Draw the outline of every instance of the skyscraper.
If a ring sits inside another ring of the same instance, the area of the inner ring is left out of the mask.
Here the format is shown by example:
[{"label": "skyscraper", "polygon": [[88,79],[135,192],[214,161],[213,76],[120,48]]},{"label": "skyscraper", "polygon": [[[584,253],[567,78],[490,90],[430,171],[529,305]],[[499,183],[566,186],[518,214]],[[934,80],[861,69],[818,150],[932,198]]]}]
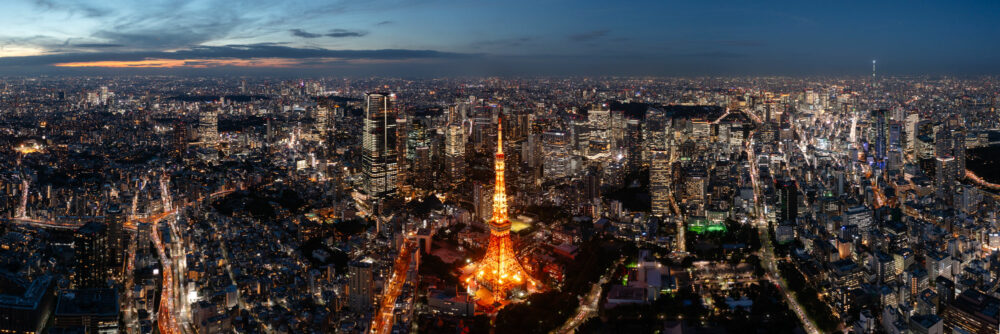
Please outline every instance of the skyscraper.
[{"label": "skyscraper", "polygon": [[658,215],[666,215],[670,213],[670,201],[669,201],[671,181],[671,167],[669,154],[664,151],[654,151],[652,155],[650,171],[650,192],[652,204],[652,213]]},{"label": "skyscraper", "polygon": [[373,264],[372,259],[367,258],[360,261],[351,262],[349,266],[348,299],[348,305],[351,310],[355,312],[364,312],[373,306],[374,297]]},{"label": "skyscraper", "polygon": [[628,119],[626,123],[625,133],[626,135],[624,139],[625,143],[624,147],[626,152],[626,164],[628,172],[633,172],[638,171],[641,163],[642,139],[642,128],[639,120],[633,119]]},{"label": "skyscraper", "polygon": [[181,161],[187,156],[187,145],[188,133],[186,124],[182,122],[176,122],[173,126],[173,132],[171,154],[175,160]]},{"label": "skyscraper", "polygon": [[201,113],[199,121],[199,131],[202,143],[207,147],[214,147],[218,142],[218,115],[216,110],[211,110]]},{"label": "skyscraper", "polygon": [[543,174],[545,178],[549,180],[556,179],[567,176],[571,173],[571,168],[570,164],[572,160],[570,138],[565,132],[557,131],[551,131],[543,133],[544,159],[543,157],[544,170]]},{"label": "skyscraper", "polygon": [[315,128],[321,138],[325,138],[327,132],[330,116],[329,118],[330,111],[328,107],[323,106],[316,109],[315,118]]},{"label": "skyscraper", "polygon": [[916,143],[916,139],[918,135],[917,130],[918,123],[920,122],[920,115],[916,112],[909,114],[906,118],[904,130],[906,139],[905,144],[906,150],[909,152],[913,152],[915,148]]},{"label": "skyscraper", "polygon": [[126,235],[124,228],[126,218],[120,207],[114,205],[109,207],[105,211],[105,222],[107,226],[108,234],[108,241],[110,253],[111,265],[116,277],[121,276],[125,260],[126,240]]},{"label": "skyscraper", "polygon": [[940,198],[950,203],[956,187],[959,174],[957,160],[955,157],[948,155],[937,156],[935,160],[935,183],[936,195]]},{"label": "skyscraper", "polygon": [[888,112],[882,108],[876,110],[872,110],[871,114],[869,140],[871,150],[876,168],[880,170],[884,170],[888,151],[888,135],[889,131],[888,124]]},{"label": "skyscraper", "polygon": [[780,205],[778,214],[778,219],[779,223],[795,223],[797,216],[798,197],[796,182],[786,180],[780,183],[778,188],[779,204]]},{"label": "skyscraper", "polygon": [[446,135],[445,148],[445,162],[448,175],[452,184],[458,184],[464,179],[465,169],[465,138],[461,124],[452,123],[448,126]]},{"label": "skyscraper", "polygon": [[88,222],[77,231],[74,239],[75,261],[73,283],[76,288],[92,288],[105,287],[110,273],[110,264],[108,232],[106,224],[97,222]]},{"label": "skyscraper", "polygon": [[368,206],[374,210],[374,206],[378,200],[392,195],[396,189],[396,179],[398,174],[396,117],[397,113],[395,94],[379,93],[366,93],[365,114],[363,128],[362,158],[363,190],[368,197]]}]

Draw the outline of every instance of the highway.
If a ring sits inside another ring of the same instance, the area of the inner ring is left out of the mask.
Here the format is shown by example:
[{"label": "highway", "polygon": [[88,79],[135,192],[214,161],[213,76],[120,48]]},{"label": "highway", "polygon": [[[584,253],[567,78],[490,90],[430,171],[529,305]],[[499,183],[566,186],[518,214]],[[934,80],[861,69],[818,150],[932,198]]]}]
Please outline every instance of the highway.
[{"label": "highway", "polygon": [[613,265],[607,268],[605,273],[601,277],[598,282],[594,283],[590,291],[586,296],[582,298],[580,306],[578,307],[574,316],[568,319],[566,323],[558,329],[554,330],[552,333],[564,334],[575,333],[576,329],[590,318],[596,315],[599,308],[599,304],[603,289],[603,286],[607,283],[617,267],[626,259],[622,257]]},{"label": "highway", "polygon": [[753,150],[754,142],[753,136],[756,131],[751,131],[747,141],[744,146],[747,154],[747,158],[750,164],[750,173],[753,191],[757,227],[762,241],[761,264],[768,272],[767,277],[770,281],[777,285],[782,292],[784,298],[792,311],[796,314],[803,326],[806,332],[810,334],[821,333],[813,322],[802,308],[801,304],[795,299],[793,294],[787,289],[787,285],[781,276],[776,264],[773,246],[767,226],[766,214],[764,209],[766,204],[762,200],[760,193],[761,189],[757,177],[758,175],[756,155]]},{"label": "highway", "polygon": [[[175,264],[163,242],[163,238],[160,234],[159,222],[167,220],[167,228],[174,234],[172,239],[177,244],[181,254],[185,253],[182,239],[176,236],[180,231],[171,219],[179,210],[175,208],[155,215],[136,220],[153,224],[151,231],[151,240],[154,244],[162,266],[162,286],[159,309],[157,313],[157,325],[161,333],[169,334],[180,333],[187,333],[186,327],[182,325],[187,318],[185,294],[183,290],[182,273],[183,269],[177,267],[184,267],[183,262]],[[222,188],[222,190],[213,193],[208,196],[209,200],[231,192],[234,190]],[[201,197],[196,201],[185,204],[183,209],[200,202],[206,197]]]},{"label": "highway", "polygon": [[392,276],[386,283],[381,301],[376,301],[378,310],[373,316],[370,328],[370,333],[385,334],[390,332],[393,326],[394,316],[396,301],[406,282],[407,274],[413,253],[416,248],[415,242],[410,239],[406,239],[400,249],[399,254],[394,263]]},{"label": "highway", "polygon": [[174,272],[171,259],[165,249],[159,230],[158,226],[153,226],[151,237],[160,259],[162,266],[162,285],[159,308],[157,315],[157,322],[160,333],[169,334],[182,333],[175,314],[174,299],[174,290],[175,286],[173,278]]}]

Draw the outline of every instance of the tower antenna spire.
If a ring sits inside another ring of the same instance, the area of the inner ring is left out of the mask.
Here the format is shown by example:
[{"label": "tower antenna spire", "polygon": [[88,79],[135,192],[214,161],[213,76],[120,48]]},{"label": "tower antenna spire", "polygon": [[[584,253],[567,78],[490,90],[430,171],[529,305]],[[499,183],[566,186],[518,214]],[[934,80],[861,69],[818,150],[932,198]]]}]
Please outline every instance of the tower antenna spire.
[{"label": "tower antenna spire", "polygon": [[471,275],[464,279],[467,287],[471,290],[477,287],[486,288],[495,299],[506,299],[507,295],[511,290],[526,286],[530,289],[534,289],[535,281],[530,278],[517,257],[510,234],[511,223],[508,217],[508,207],[505,182],[505,166],[503,150],[502,117],[498,117],[497,148],[495,159],[495,179],[493,199],[492,217],[488,223],[490,235],[485,256],[474,265]]}]

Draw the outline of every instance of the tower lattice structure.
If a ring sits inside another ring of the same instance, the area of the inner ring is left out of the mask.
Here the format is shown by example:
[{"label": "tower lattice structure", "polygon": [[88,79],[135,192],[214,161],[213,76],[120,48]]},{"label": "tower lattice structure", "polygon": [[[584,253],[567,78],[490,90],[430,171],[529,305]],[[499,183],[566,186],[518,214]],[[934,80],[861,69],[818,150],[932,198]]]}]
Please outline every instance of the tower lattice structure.
[{"label": "tower lattice structure", "polygon": [[508,219],[508,210],[506,196],[504,172],[505,168],[502,138],[502,125],[498,125],[497,148],[495,163],[495,186],[493,198],[493,210],[492,217],[489,223],[490,233],[488,247],[485,255],[479,263],[475,272],[475,282],[480,286],[488,289],[497,298],[504,298],[507,292],[516,287],[523,286],[526,282],[530,282],[530,278],[521,265],[515,255],[510,234],[511,223]]}]

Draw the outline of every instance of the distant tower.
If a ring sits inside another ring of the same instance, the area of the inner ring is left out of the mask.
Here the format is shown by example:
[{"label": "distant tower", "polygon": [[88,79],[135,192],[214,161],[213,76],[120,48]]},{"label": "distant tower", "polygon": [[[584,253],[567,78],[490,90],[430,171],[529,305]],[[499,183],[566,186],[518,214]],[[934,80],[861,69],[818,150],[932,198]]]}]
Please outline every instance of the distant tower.
[{"label": "distant tower", "polygon": [[328,127],[330,117],[329,116],[330,112],[329,108],[325,106],[321,106],[316,109],[315,118],[315,128],[321,137],[325,137]]},{"label": "distant tower", "polygon": [[878,93],[876,90],[877,86],[876,69],[876,60],[873,59],[872,64],[872,77],[869,91],[870,97],[869,102],[871,110],[879,107],[877,102],[878,98]]},{"label": "distant tower", "polygon": [[200,117],[199,124],[199,131],[201,136],[201,140],[204,145],[208,147],[215,147],[218,142],[218,113],[213,109],[212,111],[203,112]]},{"label": "distant tower", "polygon": [[171,154],[175,160],[182,161],[186,157],[188,135],[186,123],[177,121],[173,126],[173,139],[172,143]]},{"label": "distant tower", "polygon": [[510,235],[511,224],[508,218],[508,212],[505,185],[505,173],[504,155],[502,147],[502,121],[498,123],[497,148],[495,167],[495,185],[493,199],[493,213],[492,218],[488,224],[490,231],[488,247],[485,256],[478,264],[473,277],[466,278],[466,282],[471,287],[473,283],[490,291],[494,299],[504,299],[511,289],[524,286],[526,282],[534,283],[524,270],[515,255]]},{"label": "distant tower", "polygon": [[876,78],[876,60],[873,60],[872,63],[872,84],[874,85]]},{"label": "distant tower", "polygon": [[369,200],[364,204],[374,213],[379,200],[392,195],[396,189],[396,180],[398,171],[396,118],[397,112],[395,94],[379,93],[367,93],[366,98],[362,140],[362,157],[363,189]]}]

